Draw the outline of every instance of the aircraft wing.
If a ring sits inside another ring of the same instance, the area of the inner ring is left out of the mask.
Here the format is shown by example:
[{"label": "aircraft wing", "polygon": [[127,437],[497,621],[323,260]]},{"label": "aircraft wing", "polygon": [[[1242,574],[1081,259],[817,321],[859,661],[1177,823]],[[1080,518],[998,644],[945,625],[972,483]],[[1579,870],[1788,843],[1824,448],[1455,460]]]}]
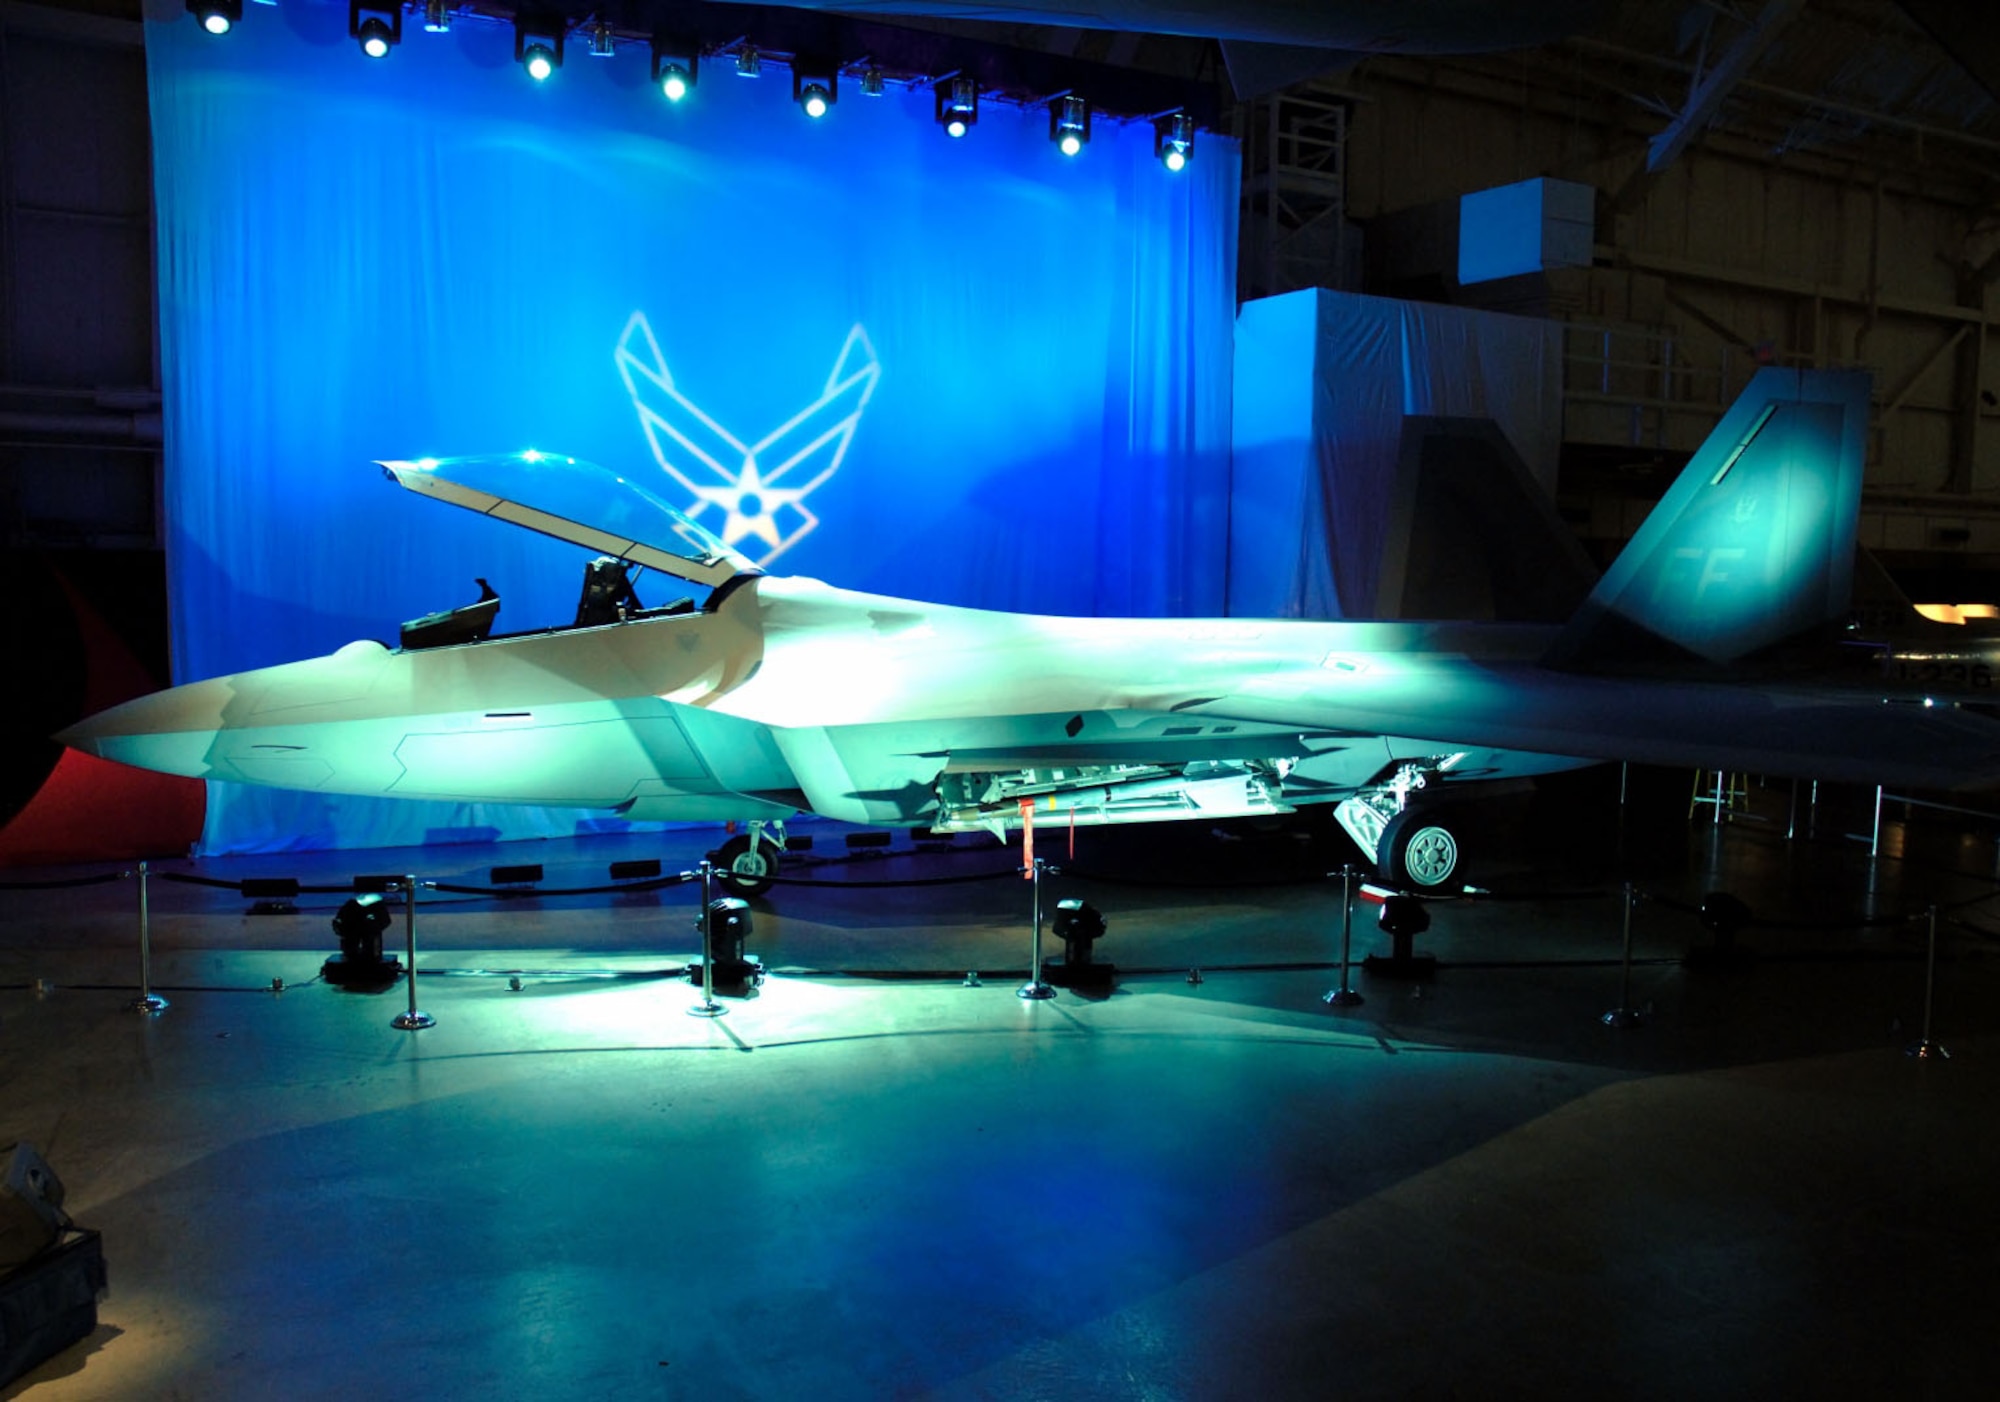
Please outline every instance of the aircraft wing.
[{"label": "aircraft wing", "polygon": [[1433,658],[1336,699],[1307,695],[1291,677],[1253,680],[1235,692],[1193,709],[1202,716],[1248,723],[1342,728],[1432,741],[1441,754],[1485,746],[1505,750],[1947,790],[1989,788],[2000,783],[2000,722],[1985,709],[1912,695],[1749,682],[1682,682],[1569,674],[1529,667],[1493,667],[1466,660]]}]

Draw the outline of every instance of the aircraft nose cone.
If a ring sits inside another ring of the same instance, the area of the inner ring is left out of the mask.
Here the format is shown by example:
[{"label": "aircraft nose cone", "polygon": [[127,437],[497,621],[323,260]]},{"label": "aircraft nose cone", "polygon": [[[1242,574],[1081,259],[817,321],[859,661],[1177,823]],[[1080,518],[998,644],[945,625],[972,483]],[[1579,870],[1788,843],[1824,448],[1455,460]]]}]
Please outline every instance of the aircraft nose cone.
[{"label": "aircraft nose cone", "polygon": [[156,771],[199,777],[209,772],[208,753],[224,724],[223,713],[235,690],[218,680],[194,683],[132,700],[80,721],[55,735],[56,741],[87,754]]}]

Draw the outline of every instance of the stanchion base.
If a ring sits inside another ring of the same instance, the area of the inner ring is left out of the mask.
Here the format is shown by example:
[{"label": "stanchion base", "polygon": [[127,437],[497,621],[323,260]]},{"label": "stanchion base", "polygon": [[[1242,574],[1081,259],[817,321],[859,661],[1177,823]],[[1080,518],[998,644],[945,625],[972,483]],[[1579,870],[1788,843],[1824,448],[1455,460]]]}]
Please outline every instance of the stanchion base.
[{"label": "stanchion base", "polygon": [[1089,991],[1110,990],[1115,985],[1116,969],[1114,964],[1093,961],[1072,966],[1064,959],[1052,959],[1044,966],[1044,978],[1055,987]]},{"label": "stanchion base", "polygon": [[1608,1027],[1621,1028],[1631,1028],[1641,1025],[1642,1016],[1638,1011],[1621,1007],[1607,1012],[1601,1016],[1600,1021]]},{"label": "stanchion base", "polygon": [[685,1009],[686,1014],[693,1017],[714,1018],[726,1015],[728,1009],[723,1005],[710,1001],[690,1006]]},{"label": "stanchion base", "polygon": [[[717,959],[709,982],[715,989],[742,994],[763,981],[765,970],[760,961],[753,957],[741,959]],[[685,975],[686,981],[698,988],[703,984],[703,968],[700,960],[688,964]]]},{"label": "stanchion base", "polygon": [[1351,987],[1343,987],[1324,993],[1322,1001],[1330,1007],[1351,1007],[1363,1005],[1365,997]]},{"label": "stanchion base", "polygon": [[436,1020],[430,1015],[420,1011],[412,1011],[399,1014],[392,1019],[392,1027],[401,1030],[421,1030],[436,1026]]},{"label": "stanchion base", "polygon": [[1023,985],[1016,990],[1017,997],[1030,1001],[1054,999],[1057,995],[1057,990],[1046,982],[1031,982]]},{"label": "stanchion base", "polygon": [[1393,953],[1389,955],[1371,954],[1362,961],[1363,970],[1372,977],[1377,977],[1428,980],[1434,978],[1437,968],[1436,956],[1414,954],[1406,955]]},{"label": "stanchion base", "polygon": [[155,1015],[164,1011],[170,1006],[167,999],[154,994],[148,994],[132,1000],[125,1005],[128,1011],[149,1015]]},{"label": "stanchion base", "polygon": [[1928,1060],[1950,1060],[1950,1052],[1937,1042],[1925,1040],[1912,1044],[1905,1049],[1905,1054],[1914,1058]]}]

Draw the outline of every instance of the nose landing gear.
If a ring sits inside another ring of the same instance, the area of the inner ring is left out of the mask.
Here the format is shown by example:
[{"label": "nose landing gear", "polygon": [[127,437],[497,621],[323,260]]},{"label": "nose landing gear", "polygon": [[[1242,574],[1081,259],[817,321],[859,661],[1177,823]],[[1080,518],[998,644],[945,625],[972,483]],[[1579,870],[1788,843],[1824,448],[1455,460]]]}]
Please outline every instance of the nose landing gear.
[{"label": "nose landing gear", "polygon": [[[733,835],[717,850],[712,859],[717,870],[717,878],[728,891],[740,897],[760,896],[769,890],[785,845],[784,824],[752,820],[748,832]],[[775,838],[766,833],[775,830]]]}]

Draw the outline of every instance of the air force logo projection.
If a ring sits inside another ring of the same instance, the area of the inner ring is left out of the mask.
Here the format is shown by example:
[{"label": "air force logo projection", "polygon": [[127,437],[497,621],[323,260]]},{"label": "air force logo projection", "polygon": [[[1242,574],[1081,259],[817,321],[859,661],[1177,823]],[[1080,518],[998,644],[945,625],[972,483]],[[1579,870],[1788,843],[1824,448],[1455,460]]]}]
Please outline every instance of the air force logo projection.
[{"label": "air force logo projection", "polygon": [[838,471],[881,372],[865,329],[858,323],[849,330],[820,396],[756,442],[748,445],[678,390],[643,311],[630,317],[616,352],[617,365],[658,464],[687,494],[686,514],[760,566],[767,566],[813,531],[819,522],[806,499]]}]

